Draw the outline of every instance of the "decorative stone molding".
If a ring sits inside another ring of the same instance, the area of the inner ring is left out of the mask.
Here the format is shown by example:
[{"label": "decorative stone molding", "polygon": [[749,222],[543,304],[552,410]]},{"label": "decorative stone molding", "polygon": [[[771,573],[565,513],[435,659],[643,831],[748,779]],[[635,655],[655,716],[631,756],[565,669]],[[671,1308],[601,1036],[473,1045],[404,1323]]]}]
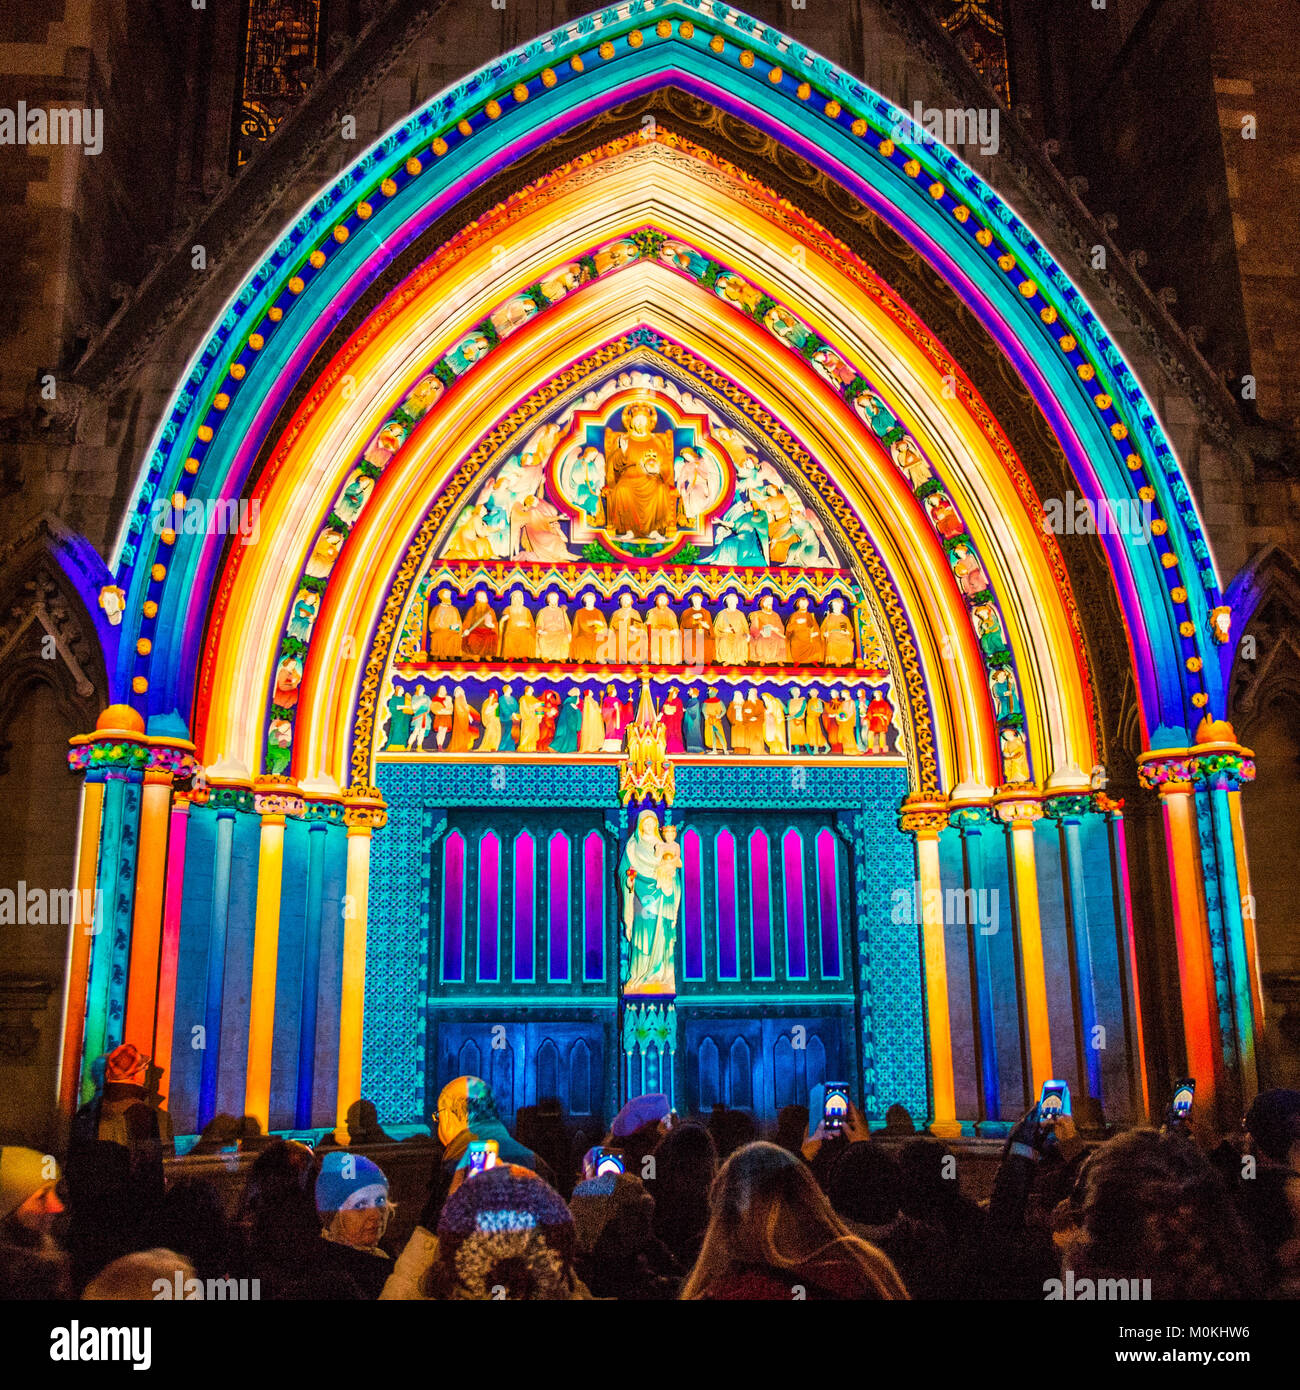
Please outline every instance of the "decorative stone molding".
[{"label": "decorative stone molding", "polygon": [[41,1037],[41,1021],[56,985],[49,979],[12,975],[0,976],[0,1061],[9,1063],[24,1062],[36,1055]]}]

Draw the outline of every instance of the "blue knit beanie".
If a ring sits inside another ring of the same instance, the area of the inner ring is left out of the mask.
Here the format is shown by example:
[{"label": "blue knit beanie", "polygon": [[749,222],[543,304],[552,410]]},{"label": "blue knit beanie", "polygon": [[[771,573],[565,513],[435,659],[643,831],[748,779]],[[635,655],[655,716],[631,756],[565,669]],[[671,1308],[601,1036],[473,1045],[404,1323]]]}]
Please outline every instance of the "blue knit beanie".
[{"label": "blue knit beanie", "polygon": [[315,1189],[315,1199],[318,1212],[323,1215],[349,1209],[366,1190],[377,1187],[382,1190],[383,1204],[387,1204],[388,1182],[380,1167],[364,1156],[340,1150],[331,1150],[325,1154]]}]

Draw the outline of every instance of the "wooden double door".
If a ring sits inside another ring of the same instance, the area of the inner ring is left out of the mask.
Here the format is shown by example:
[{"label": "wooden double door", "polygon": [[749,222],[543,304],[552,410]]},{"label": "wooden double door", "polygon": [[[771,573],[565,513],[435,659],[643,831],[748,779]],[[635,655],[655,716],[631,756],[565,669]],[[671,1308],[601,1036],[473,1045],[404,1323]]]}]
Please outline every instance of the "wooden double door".
[{"label": "wooden double door", "polygon": [[554,1098],[573,1119],[609,1120],[616,1108],[612,1041],[613,1011],[605,1018],[538,1020],[523,1018],[469,1018],[435,1019],[433,1025],[430,1112],[443,1085],[461,1075],[478,1075],[492,1086],[501,1118],[510,1124],[518,1109]]},{"label": "wooden double door", "polygon": [[856,1055],[852,1043],[853,1009],[846,1007],[821,1015],[805,1013],[756,1017],[716,1016],[689,1016],[684,1019],[681,1058],[687,1108],[695,1113],[708,1114],[715,1105],[748,1112],[761,1124],[773,1124],[782,1106],[807,1103],[811,1087],[828,1079],[848,1082],[856,1094]]}]

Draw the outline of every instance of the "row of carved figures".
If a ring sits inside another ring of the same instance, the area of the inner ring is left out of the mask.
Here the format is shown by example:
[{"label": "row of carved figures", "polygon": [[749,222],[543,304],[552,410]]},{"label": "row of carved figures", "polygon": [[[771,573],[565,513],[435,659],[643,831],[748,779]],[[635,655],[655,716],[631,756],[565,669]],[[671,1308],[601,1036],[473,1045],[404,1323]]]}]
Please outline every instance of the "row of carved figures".
[{"label": "row of carved figures", "polygon": [[489,690],[478,708],[470,702],[463,686],[428,688],[420,681],[409,692],[395,688],[387,702],[389,717],[385,750],[460,753],[617,753],[652,736],[661,753],[886,755],[894,711],[885,687],[857,692],[790,687],[785,698],[750,687],[726,702],[715,687],[690,687],[684,699],[674,685],[660,704],[635,710],[631,692],[623,695],[611,684],[601,692],[573,685],[565,695],[528,684],[517,697],[510,682]]},{"label": "row of carved figures", "polygon": [[774,610],[772,597],[765,595],[750,613],[740,612],[736,595],[728,595],[717,615],[709,613],[696,593],[680,619],[662,593],[644,616],[634,606],[632,594],[624,593],[609,620],[595,607],[595,596],[587,592],[572,619],[557,593],[548,594],[545,605],[534,615],[517,589],[499,616],[493,609],[486,590],[477,590],[473,604],[463,615],[453,602],[450,588],[441,588],[427,618],[427,652],[429,661],[504,660],[619,665],[636,664],[745,666],[749,665],[850,666],[854,658],[854,626],[841,598],[831,599],[830,610],[819,620],[806,597],[799,597],[787,620]]}]

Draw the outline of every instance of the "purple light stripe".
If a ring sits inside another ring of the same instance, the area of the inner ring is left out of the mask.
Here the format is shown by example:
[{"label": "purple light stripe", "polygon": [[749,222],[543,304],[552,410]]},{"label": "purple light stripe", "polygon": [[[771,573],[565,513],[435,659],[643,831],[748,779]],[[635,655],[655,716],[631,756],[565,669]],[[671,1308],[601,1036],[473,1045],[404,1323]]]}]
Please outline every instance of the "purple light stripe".
[{"label": "purple light stripe", "polygon": [[464,840],[459,831],[452,831],[444,842],[443,871],[443,897],[442,980],[461,983],[464,977]]},{"label": "purple light stripe", "polygon": [[500,838],[492,831],[481,837],[479,858],[478,927],[478,947],[477,978],[481,981],[497,982],[500,977]]},{"label": "purple light stripe", "polygon": [[718,978],[723,981],[739,979],[735,845],[733,834],[725,828],[718,833],[715,844],[716,872],[716,913],[718,940]]},{"label": "purple light stripe", "polygon": [[749,842],[749,860],[751,895],[752,978],[765,980],[774,978],[772,944],[769,842],[765,832],[757,830],[751,834]]},{"label": "purple light stripe", "polygon": [[534,839],[528,832],[521,832],[514,841],[514,916],[513,931],[514,953],[514,979],[531,982],[535,975]]},{"label": "purple light stripe", "polygon": [[804,895],[803,846],[800,832],[792,828],[785,833],[782,843],[784,878],[787,972],[790,979],[808,979],[806,935],[806,919]]},{"label": "purple light stripe", "polygon": [[590,832],[584,843],[584,981],[602,981],[605,973],[604,958],[605,911],[604,850],[603,839],[599,832]]},{"label": "purple light stripe", "polygon": [[548,955],[548,977],[551,981],[568,982],[570,973],[569,947],[570,927],[570,845],[567,835],[559,832],[551,836],[548,847],[549,946]]},{"label": "purple light stripe", "polygon": [[689,828],[683,838],[683,861],[685,893],[683,955],[684,977],[689,980],[702,980],[704,976],[704,946],[702,894],[703,878],[701,840],[698,831]]},{"label": "purple light stripe", "polygon": [[824,828],[817,836],[818,890],[821,954],[821,973],[823,979],[838,979],[842,977],[840,946],[840,915],[837,849],[833,832]]}]

